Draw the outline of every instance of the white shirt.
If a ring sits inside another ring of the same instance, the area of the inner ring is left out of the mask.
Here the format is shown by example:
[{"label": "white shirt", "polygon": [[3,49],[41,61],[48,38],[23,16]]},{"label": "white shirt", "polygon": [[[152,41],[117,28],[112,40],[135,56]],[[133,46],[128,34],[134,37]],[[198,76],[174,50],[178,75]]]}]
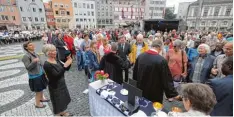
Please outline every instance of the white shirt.
[{"label": "white shirt", "polygon": [[189,48],[193,48],[194,46],[194,41],[190,39],[187,43],[187,47]]},{"label": "white shirt", "polygon": [[80,46],[84,39],[80,39],[77,37],[75,37],[74,41],[74,45],[76,50],[79,50]]}]

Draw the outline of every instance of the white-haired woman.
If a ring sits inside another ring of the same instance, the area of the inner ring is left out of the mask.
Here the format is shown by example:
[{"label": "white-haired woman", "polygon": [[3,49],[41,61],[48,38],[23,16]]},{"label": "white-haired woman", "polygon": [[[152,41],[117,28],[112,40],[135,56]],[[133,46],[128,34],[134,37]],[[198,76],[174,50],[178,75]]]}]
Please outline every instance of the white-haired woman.
[{"label": "white-haired woman", "polygon": [[71,99],[66,85],[64,77],[65,69],[66,69],[71,65],[72,61],[72,60],[71,56],[68,56],[66,62],[64,63],[57,59],[56,56],[56,48],[54,45],[50,44],[47,44],[43,46],[43,52],[47,57],[47,62],[46,60],[43,67],[44,69],[46,74],[49,81],[49,91],[52,104],[53,108],[53,113],[58,116],[69,116],[70,114],[64,111],[67,109],[67,105],[70,103]]},{"label": "white-haired woman", "polygon": [[192,59],[191,63],[190,61],[189,74],[189,79],[191,82],[200,83],[205,83],[210,77],[211,70],[213,66],[213,62],[215,58],[211,55],[209,54],[211,50],[210,51],[210,47],[206,44],[201,44],[200,46],[199,44],[197,51],[198,49],[199,56],[196,57]]}]

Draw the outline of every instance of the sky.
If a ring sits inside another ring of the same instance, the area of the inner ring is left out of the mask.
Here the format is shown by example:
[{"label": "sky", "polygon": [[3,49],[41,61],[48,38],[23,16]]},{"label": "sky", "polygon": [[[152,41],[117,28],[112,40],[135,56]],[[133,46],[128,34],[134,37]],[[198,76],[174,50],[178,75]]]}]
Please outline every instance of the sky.
[{"label": "sky", "polygon": [[[171,7],[175,6],[175,13],[179,12],[178,11],[178,6],[180,2],[193,2],[197,0],[167,0],[166,5],[166,6]],[[50,1],[48,0],[42,0],[45,2]]]},{"label": "sky", "polygon": [[198,0],[167,0],[166,5],[167,7],[171,7],[175,6],[175,12],[173,13],[177,13],[178,11],[178,7],[180,2],[193,2]]}]

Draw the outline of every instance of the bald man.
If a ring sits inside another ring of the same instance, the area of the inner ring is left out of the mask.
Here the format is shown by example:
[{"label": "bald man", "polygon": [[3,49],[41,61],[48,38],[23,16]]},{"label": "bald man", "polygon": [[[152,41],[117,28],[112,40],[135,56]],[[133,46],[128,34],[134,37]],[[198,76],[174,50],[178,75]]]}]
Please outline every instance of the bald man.
[{"label": "bald man", "polygon": [[137,42],[136,43],[132,45],[131,49],[131,53],[129,55],[130,62],[133,64],[135,63],[136,59],[140,54],[145,52],[149,49],[147,44],[145,43],[143,39],[143,35],[142,34],[138,34],[137,37]]},{"label": "bald man", "polygon": [[231,42],[229,42],[225,44],[223,48],[225,54],[219,55],[215,60],[213,64],[213,67],[211,71],[212,75],[213,75],[218,78],[220,78],[224,77],[224,76],[221,71],[222,64],[225,59],[225,58],[233,56],[233,43]]}]

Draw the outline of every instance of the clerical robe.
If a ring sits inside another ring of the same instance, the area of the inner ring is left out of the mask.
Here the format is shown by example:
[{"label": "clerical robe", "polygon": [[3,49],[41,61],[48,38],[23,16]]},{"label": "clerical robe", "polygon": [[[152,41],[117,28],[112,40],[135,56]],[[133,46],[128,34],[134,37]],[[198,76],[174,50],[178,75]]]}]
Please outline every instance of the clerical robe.
[{"label": "clerical robe", "polygon": [[167,61],[160,55],[155,51],[153,50],[149,50],[139,55],[136,61],[133,72],[133,79],[137,81],[137,87],[143,91],[143,97],[153,102],[158,102],[162,103],[163,101],[163,99],[164,91],[167,97],[167,98],[171,98],[177,96],[178,94],[174,87],[174,86],[171,73],[170,72]]}]

